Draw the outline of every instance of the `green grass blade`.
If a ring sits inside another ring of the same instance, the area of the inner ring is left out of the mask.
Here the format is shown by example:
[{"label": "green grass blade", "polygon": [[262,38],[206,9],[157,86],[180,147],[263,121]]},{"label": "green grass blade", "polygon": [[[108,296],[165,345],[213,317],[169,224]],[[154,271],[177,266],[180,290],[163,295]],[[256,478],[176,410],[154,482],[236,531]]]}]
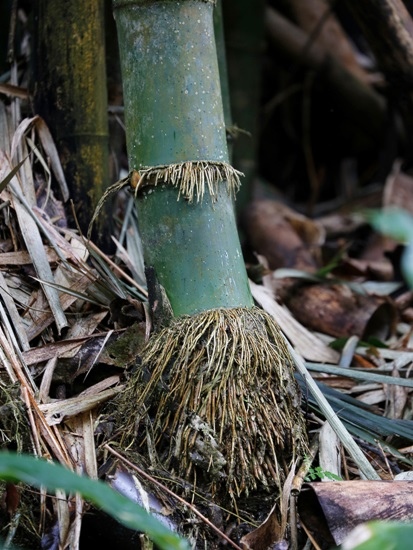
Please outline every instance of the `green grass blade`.
[{"label": "green grass blade", "polygon": [[396,385],[413,388],[413,379],[409,379],[391,376],[391,375],[372,373],[365,370],[358,370],[347,368],[338,367],[330,365],[306,362],[307,369],[311,371],[322,372],[328,374],[332,374],[365,381],[382,383],[385,384]]}]

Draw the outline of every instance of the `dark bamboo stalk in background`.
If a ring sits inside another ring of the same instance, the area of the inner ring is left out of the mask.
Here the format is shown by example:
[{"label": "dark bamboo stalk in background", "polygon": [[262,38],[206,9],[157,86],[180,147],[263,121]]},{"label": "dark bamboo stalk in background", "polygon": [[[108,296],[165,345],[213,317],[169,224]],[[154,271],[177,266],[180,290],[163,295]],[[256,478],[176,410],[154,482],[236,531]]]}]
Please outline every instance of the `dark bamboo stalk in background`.
[{"label": "dark bamboo stalk in background", "polygon": [[123,112],[123,91],[118,42],[116,25],[113,14],[111,0],[105,0],[105,39],[106,63],[109,114],[108,118],[110,167],[111,183],[114,183],[122,177],[121,170],[127,168],[124,121]]},{"label": "dark bamboo stalk in background", "polygon": [[[80,227],[85,235],[97,203],[109,183],[107,96],[104,40],[104,4],[102,0],[73,0],[63,3],[40,0],[34,3],[34,34],[35,38],[34,97],[35,110],[46,120],[56,141]],[[94,240],[106,249],[110,241],[110,227],[107,217],[102,216],[95,226]]]},{"label": "dark bamboo stalk in background", "polygon": [[0,76],[6,71],[8,67],[9,33],[10,29],[11,7],[12,3],[11,0],[3,0],[0,4]]},{"label": "dark bamboo stalk in background", "polygon": [[252,195],[252,184],[256,174],[258,142],[259,112],[261,84],[261,72],[264,29],[264,0],[247,1],[233,0],[225,0],[223,4],[224,26],[227,56],[232,118],[233,124],[241,130],[235,137],[233,145],[233,166],[245,174],[243,184],[237,197],[236,206],[238,212],[242,212]]}]

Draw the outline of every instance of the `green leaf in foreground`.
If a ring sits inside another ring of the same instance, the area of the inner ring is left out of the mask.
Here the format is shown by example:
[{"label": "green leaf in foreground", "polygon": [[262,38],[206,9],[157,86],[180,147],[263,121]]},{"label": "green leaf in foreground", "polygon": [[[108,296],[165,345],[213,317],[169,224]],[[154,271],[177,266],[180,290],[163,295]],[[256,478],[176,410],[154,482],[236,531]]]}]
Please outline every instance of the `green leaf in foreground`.
[{"label": "green leaf in foreground", "polygon": [[361,525],[355,528],[346,539],[340,548],[348,550],[409,550],[412,548],[413,532],[413,525],[410,523],[376,521]]},{"label": "green leaf in foreground", "polygon": [[413,216],[408,212],[398,208],[389,208],[381,210],[371,210],[366,212],[366,217],[370,224],[379,232],[405,245],[401,260],[401,270],[408,285],[413,289]]},{"label": "green leaf in foreground", "polygon": [[68,493],[78,492],[87,500],[110,515],[126,527],[139,531],[145,532],[151,540],[163,550],[189,550],[189,546],[186,541],[172,532],[138,505],[101,481],[77,475],[60,465],[30,456],[6,452],[0,452],[0,479],[11,481],[20,481],[38,488],[42,486],[50,490],[62,489]]},{"label": "green leaf in foreground", "polygon": [[401,243],[407,243],[412,241],[413,235],[413,216],[409,213],[401,209],[392,207],[381,210],[377,209],[368,210],[366,213],[366,217],[370,224],[379,232]]}]

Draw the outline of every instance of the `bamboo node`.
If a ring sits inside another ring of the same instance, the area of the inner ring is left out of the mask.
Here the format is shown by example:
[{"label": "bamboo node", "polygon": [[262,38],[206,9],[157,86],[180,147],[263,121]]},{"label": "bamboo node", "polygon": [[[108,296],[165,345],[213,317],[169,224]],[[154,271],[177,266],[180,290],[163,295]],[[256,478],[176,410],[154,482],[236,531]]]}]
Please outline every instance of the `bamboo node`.
[{"label": "bamboo node", "polygon": [[202,202],[205,192],[209,192],[213,201],[216,201],[218,197],[218,187],[221,182],[226,182],[228,193],[234,198],[241,185],[240,178],[244,174],[225,162],[200,160],[198,161],[187,161],[166,165],[162,165],[150,167],[144,167],[140,169],[140,179],[135,189],[135,194],[147,186],[156,186],[159,184],[168,184],[178,189],[178,200],[182,197],[190,202]]}]

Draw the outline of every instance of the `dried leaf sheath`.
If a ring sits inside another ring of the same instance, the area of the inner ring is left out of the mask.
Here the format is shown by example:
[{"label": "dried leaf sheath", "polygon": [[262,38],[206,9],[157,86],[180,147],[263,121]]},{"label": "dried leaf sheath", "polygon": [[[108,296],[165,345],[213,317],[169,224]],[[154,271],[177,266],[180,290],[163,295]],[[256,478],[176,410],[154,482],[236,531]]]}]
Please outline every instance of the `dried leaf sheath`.
[{"label": "dried leaf sheath", "polygon": [[[271,316],[257,308],[236,308],[228,310],[219,309],[177,319],[171,325],[152,338],[145,354],[141,373],[123,396],[119,413],[124,419],[136,414],[137,409],[141,411],[139,421],[143,427],[150,416],[153,438],[156,442],[160,461],[166,467],[173,467],[178,475],[210,482],[214,491],[220,486],[234,496],[254,490],[258,486],[271,487],[280,483],[285,465],[306,449],[305,430],[299,410],[299,392],[295,383],[289,355],[278,327]],[[137,434],[129,428],[125,433],[125,445],[130,444]],[[144,412],[148,406],[149,414],[147,418]],[[149,383],[145,374],[150,370]]]}]

